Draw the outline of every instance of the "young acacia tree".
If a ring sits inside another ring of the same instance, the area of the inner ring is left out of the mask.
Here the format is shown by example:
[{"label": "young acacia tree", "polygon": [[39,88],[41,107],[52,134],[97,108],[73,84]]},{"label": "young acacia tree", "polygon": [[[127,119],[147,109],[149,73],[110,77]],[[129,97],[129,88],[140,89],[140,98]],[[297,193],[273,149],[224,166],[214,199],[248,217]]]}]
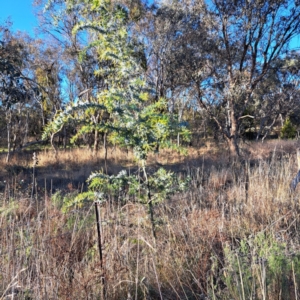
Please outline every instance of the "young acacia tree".
[{"label": "young acacia tree", "polygon": [[[79,54],[82,65],[92,56],[96,57],[98,63],[95,68],[89,71],[99,84],[86,86],[86,90],[78,95],[78,99],[74,101],[73,107],[77,113],[66,117],[77,119],[80,129],[76,137],[89,132],[95,132],[95,144],[97,140],[96,135],[100,132],[107,133],[115,120],[115,114],[120,113],[130,103],[138,102],[144,97],[139,89],[145,84],[140,76],[141,64],[138,57],[142,52],[139,45],[133,41],[129,44],[127,31],[128,21],[127,13],[123,7],[111,4],[109,1],[88,1],[84,3],[68,1],[61,1],[61,4],[64,9],[61,17],[68,13],[76,14],[78,21],[73,28],[73,35],[85,35],[88,42],[85,46],[77,55]],[[55,122],[46,128],[46,134],[52,132],[58,131],[61,127],[62,118],[63,112],[55,117]],[[53,1],[52,5],[57,5]]]},{"label": "young acacia tree", "polygon": [[[147,173],[146,162],[149,152],[157,151],[161,147],[169,144],[171,135],[176,131],[181,132],[182,136],[187,136],[188,132],[184,126],[179,126],[174,123],[167,113],[167,104],[164,99],[160,99],[154,103],[149,103],[149,93],[144,78],[145,60],[142,45],[130,35],[128,28],[128,12],[124,7],[107,1],[90,0],[84,2],[80,11],[81,21],[73,29],[74,34],[84,30],[90,37],[90,41],[85,51],[80,54],[84,57],[89,50],[93,49],[99,58],[101,68],[95,71],[95,76],[100,76],[105,83],[104,88],[96,91],[87,99],[81,99],[69,106],[55,117],[53,121],[45,127],[44,138],[58,131],[70,120],[84,124],[79,133],[91,130],[101,132],[110,133],[110,139],[113,143],[132,148],[138,161],[139,169],[136,175],[131,175],[124,171],[117,175],[110,176],[101,172],[92,174],[89,179],[89,192],[84,193],[67,203],[67,207],[81,204],[86,199],[104,202],[109,198],[113,198],[121,203],[129,199],[141,202],[147,205],[152,226],[153,237],[156,238],[155,223],[153,205],[164,200],[178,189],[184,188],[184,183],[176,184],[176,177],[162,169],[151,176]],[[102,116],[99,122],[95,122],[90,118],[96,115]],[[128,185],[131,192],[123,194],[120,200],[120,191],[127,190]],[[67,6],[70,10],[75,4],[70,1]],[[79,0],[77,4],[83,4]]]},{"label": "young acacia tree", "polygon": [[[166,103],[162,98],[154,104],[149,105],[150,93],[145,81],[145,67],[146,69],[144,50],[142,44],[129,33],[130,20],[128,12],[124,7],[106,0],[102,1],[91,0],[83,2],[79,0],[62,2],[66,14],[76,8],[78,22],[73,29],[73,34],[86,34],[89,42],[80,54],[82,61],[91,50],[97,56],[99,68],[94,71],[94,76],[102,79],[103,83],[101,88],[91,91],[90,97],[81,98],[68,106],[54,118],[52,122],[45,127],[44,138],[60,130],[62,126],[71,120],[76,121],[82,126],[75,138],[80,134],[90,131],[105,132],[111,132],[111,140],[116,143],[131,147],[135,150],[137,156],[143,164],[149,151],[157,150],[161,146],[169,141],[169,137],[176,129],[186,135],[185,126],[175,126],[168,117]],[[96,123],[95,116],[101,116]],[[55,5],[55,0],[48,5]]]},{"label": "young acacia tree", "polygon": [[[40,23],[40,32],[58,49],[59,55],[59,62],[60,70],[63,80],[61,87],[61,93],[65,103],[71,103],[76,102],[78,98],[87,102],[93,102],[97,92],[106,88],[104,78],[104,76],[95,76],[95,71],[105,67],[107,61],[99,59],[95,47],[86,48],[89,43],[96,38],[91,36],[91,30],[82,30],[74,34],[73,29],[80,22],[84,20],[95,20],[99,17],[91,11],[84,11],[82,5],[70,6],[64,1],[59,1],[35,0],[38,9],[37,13]],[[91,147],[93,143],[93,153],[97,152],[101,135],[105,143],[107,134],[96,129],[97,125],[106,120],[107,114],[104,115],[95,110],[88,110],[80,124],[77,124],[76,129],[71,125],[67,128],[77,130],[77,135],[73,140],[80,136]],[[63,129],[64,133],[68,130],[65,126]],[[48,3],[47,10],[43,8]],[[94,130],[91,125],[93,123]]]}]

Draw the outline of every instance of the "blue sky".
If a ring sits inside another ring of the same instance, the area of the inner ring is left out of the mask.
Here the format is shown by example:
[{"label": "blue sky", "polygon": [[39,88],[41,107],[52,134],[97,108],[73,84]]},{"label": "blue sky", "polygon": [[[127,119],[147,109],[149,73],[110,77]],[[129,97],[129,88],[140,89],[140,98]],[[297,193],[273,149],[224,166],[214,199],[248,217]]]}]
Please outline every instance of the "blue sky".
[{"label": "blue sky", "polygon": [[[21,30],[19,31],[25,31],[33,36],[34,34],[34,28],[37,27],[37,20],[33,12],[33,8],[32,4],[33,0],[0,0],[0,24],[3,24],[5,20],[9,17],[13,24],[13,31]],[[300,36],[295,37],[291,43],[291,48],[300,48]]]},{"label": "blue sky", "polygon": [[9,17],[13,23],[13,31],[21,30],[19,31],[25,31],[32,35],[34,34],[34,29],[37,25],[37,21],[34,15],[33,11],[32,0],[0,0],[0,25]]}]

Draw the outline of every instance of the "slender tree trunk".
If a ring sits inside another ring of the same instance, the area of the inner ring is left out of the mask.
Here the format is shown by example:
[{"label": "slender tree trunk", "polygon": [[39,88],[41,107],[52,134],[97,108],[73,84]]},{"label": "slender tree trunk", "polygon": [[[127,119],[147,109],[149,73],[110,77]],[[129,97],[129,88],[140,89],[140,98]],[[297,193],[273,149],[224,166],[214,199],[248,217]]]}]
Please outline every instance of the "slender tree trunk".
[{"label": "slender tree trunk", "polygon": [[239,148],[237,140],[237,137],[234,136],[230,138],[227,138],[228,145],[229,147],[230,155],[233,157],[239,157],[240,155]]},{"label": "slender tree trunk", "polygon": [[[93,152],[93,156],[96,155],[98,149],[99,139],[99,131],[95,128],[94,135],[94,141]],[[99,120],[100,116],[98,112],[97,115],[92,117],[93,123],[94,121],[95,126],[96,127],[97,127],[98,122],[99,124]]]},{"label": "slender tree trunk", "polygon": [[14,153],[16,149],[16,148],[17,144],[16,146],[17,140],[17,134],[16,130],[14,130],[13,135],[12,151]]},{"label": "slender tree trunk", "polygon": [[41,108],[41,112],[42,124],[43,128],[45,125],[45,116],[44,112],[43,103],[41,102],[39,102]]},{"label": "slender tree trunk", "polygon": [[258,141],[260,137],[261,136],[265,121],[266,117],[263,117],[260,121],[260,127],[258,133],[257,131],[256,141]]},{"label": "slender tree trunk", "polygon": [[29,123],[29,113],[27,110],[26,119],[25,132],[22,144],[23,144],[22,146],[26,144],[27,144],[28,140]]},{"label": "slender tree trunk", "polygon": [[63,128],[63,146],[65,152],[66,150],[67,140],[67,136],[66,127],[65,125]]},{"label": "slender tree trunk", "polygon": [[94,142],[93,151],[93,155],[96,155],[98,148],[98,137],[99,133],[97,129],[95,129],[94,136]]},{"label": "slender tree trunk", "polygon": [[54,139],[55,133],[52,133],[51,136],[50,140],[51,146],[54,152],[56,158],[57,154],[57,150],[54,143]]},{"label": "slender tree trunk", "polygon": [[230,153],[232,157],[236,157],[240,156],[238,141],[238,120],[237,120],[234,108],[234,100],[230,100],[228,103],[229,109],[228,117],[230,131],[229,129],[229,135],[227,138],[227,140],[229,148]]},{"label": "slender tree trunk", "polygon": [[7,153],[6,162],[8,163],[10,158],[11,146],[11,142],[10,138],[11,140],[10,134],[11,136],[11,112],[9,109],[6,114],[7,122]]},{"label": "slender tree trunk", "polygon": [[[182,120],[183,113],[184,107],[184,105],[180,106],[181,103],[179,103],[178,108],[179,113],[178,116],[178,122],[179,124]],[[180,144],[180,133],[178,133],[177,136],[177,145],[179,148]]]},{"label": "slender tree trunk", "polygon": [[107,133],[105,132],[103,136],[104,155],[105,167],[106,175],[107,173]]},{"label": "slender tree trunk", "polygon": [[273,120],[271,124],[270,125],[266,127],[266,131],[263,137],[262,136],[262,141],[263,143],[265,138],[266,138],[273,128],[273,127],[276,122],[278,118],[278,115],[276,115]]}]

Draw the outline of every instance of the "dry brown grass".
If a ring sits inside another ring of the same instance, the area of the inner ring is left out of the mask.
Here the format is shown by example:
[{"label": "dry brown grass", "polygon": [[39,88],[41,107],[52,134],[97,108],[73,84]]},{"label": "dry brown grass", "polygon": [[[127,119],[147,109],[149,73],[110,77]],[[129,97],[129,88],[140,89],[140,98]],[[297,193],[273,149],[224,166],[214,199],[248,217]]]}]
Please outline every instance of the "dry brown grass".
[{"label": "dry brown grass", "polygon": [[294,155],[295,153],[296,148],[299,147],[300,143],[298,141],[292,140],[267,140],[264,142],[247,142],[242,145],[242,149],[244,149],[248,158],[253,159],[266,159],[270,158],[270,156],[274,154],[278,156],[285,156]]},{"label": "dry brown grass", "polygon": [[[63,200],[72,198],[78,190],[68,176],[64,193],[57,193],[51,197],[50,190],[41,190],[32,198],[22,194],[24,186],[17,184],[19,179],[26,176],[25,172],[10,176],[1,193],[0,240],[0,299],[4,299],[16,289],[20,293],[13,299],[103,299],[103,283],[101,279],[104,274],[107,299],[206,299],[251,299],[244,296],[238,288],[243,282],[244,292],[248,295],[246,274],[235,269],[236,264],[227,257],[226,249],[231,248],[235,258],[242,239],[249,241],[249,256],[240,256],[241,262],[246,259],[251,268],[253,284],[255,278],[254,299],[299,299],[300,270],[285,272],[283,277],[272,277],[268,272],[267,298],[263,297],[264,290],[258,285],[262,278],[256,267],[258,259],[250,241],[258,234],[263,234],[283,244],[285,248],[282,254],[287,262],[299,256],[300,195],[298,187],[295,193],[290,193],[289,185],[297,170],[294,151],[295,143],[272,142],[251,145],[248,164],[231,163],[222,153],[222,149],[213,148],[210,160],[203,159],[203,149],[189,149],[189,156],[183,157],[178,153],[166,151],[148,158],[150,164],[166,164],[185,171],[182,176],[191,175],[191,186],[185,193],[179,194],[155,207],[157,239],[153,239],[147,206],[139,203],[129,202],[124,205],[108,202],[101,207],[103,260],[104,270],[100,267],[94,211],[92,203],[63,215],[60,209]],[[93,158],[84,148],[67,152],[60,152],[56,158],[47,152],[40,152],[37,177],[57,173],[67,176],[89,175],[87,171],[103,167],[103,152]],[[123,167],[132,167],[132,153],[110,148],[108,157],[110,173]],[[10,165],[30,166],[31,154],[22,162],[15,157]],[[300,268],[295,259],[295,268]]]}]

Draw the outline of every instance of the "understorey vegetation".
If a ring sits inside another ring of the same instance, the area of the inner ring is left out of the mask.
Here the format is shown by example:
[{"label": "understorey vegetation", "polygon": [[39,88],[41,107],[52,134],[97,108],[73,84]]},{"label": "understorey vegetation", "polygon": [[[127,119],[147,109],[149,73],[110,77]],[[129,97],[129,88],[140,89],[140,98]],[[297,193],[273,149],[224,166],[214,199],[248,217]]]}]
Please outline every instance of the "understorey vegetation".
[{"label": "understorey vegetation", "polygon": [[[144,178],[142,170],[132,165],[133,153],[119,150],[108,151],[108,174],[95,172],[97,165],[104,166],[103,155],[84,157],[86,150],[52,153],[47,151],[38,153],[39,163],[36,167],[35,183],[32,182],[34,167],[25,167],[26,158],[28,164],[32,162],[32,157],[13,157],[14,165],[7,165],[3,154],[2,167],[6,166],[5,181],[1,179],[1,254],[1,298],[6,299],[14,295],[15,299],[295,299],[299,296],[300,273],[299,230],[300,212],[298,191],[291,193],[289,185],[297,170],[295,166],[294,144],[286,142],[267,142],[262,150],[261,144],[252,144],[253,152],[246,163],[230,162],[216,146],[203,149],[203,157],[191,150],[184,156],[169,150],[149,157],[148,183]],[[83,172],[92,174],[85,184]],[[161,164],[168,166],[168,170],[158,169]],[[173,153],[174,161],[166,163]],[[98,221],[95,212],[95,202],[98,210]],[[15,166],[24,164],[23,169]]]}]

